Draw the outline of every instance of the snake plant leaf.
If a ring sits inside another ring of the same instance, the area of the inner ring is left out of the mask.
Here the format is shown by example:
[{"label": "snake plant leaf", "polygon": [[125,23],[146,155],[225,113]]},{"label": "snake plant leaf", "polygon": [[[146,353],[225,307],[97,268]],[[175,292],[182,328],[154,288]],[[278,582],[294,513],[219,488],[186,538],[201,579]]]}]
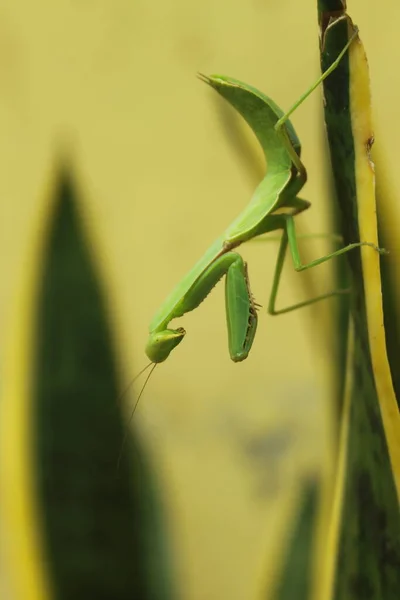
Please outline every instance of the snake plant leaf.
[{"label": "snake plant leaf", "polygon": [[8,522],[20,541],[9,563],[18,589],[13,600],[62,600],[94,598],[98,600],[165,600],[171,597],[170,571],[167,565],[161,508],[154,476],[141,443],[137,437],[130,436],[117,468],[117,460],[125,434],[116,363],[104,292],[97,273],[94,248],[88,244],[88,237],[73,179],[67,169],[62,169],[45,226],[40,229],[43,237],[29,302],[30,319],[26,320],[31,333],[26,349],[28,385],[24,386],[21,398],[5,398],[10,416],[20,405],[19,418],[13,417],[15,435],[8,443],[8,450],[22,456],[13,473],[21,488],[14,491],[16,502],[6,502]]},{"label": "snake plant leaf", "polygon": [[[275,591],[272,596],[273,600],[308,600],[311,596],[311,582],[315,536],[316,517],[318,513],[319,485],[317,478],[305,479],[298,503],[298,507],[290,535],[290,539],[281,567],[280,579],[275,586]],[[268,593],[267,597],[271,597]]]},{"label": "snake plant leaf", "polygon": [[[354,343],[348,359],[349,369],[347,387],[348,398],[342,416],[342,429],[340,443],[340,460],[335,493],[336,509],[331,520],[327,559],[334,563],[331,585],[336,600],[382,600],[398,596],[400,592],[400,518],[398,505],[400,482],[400,425],[398,409],[387,358],[382,306],[379,255],[370,248],[365,247],[348,255],[352,284],[351,314],[354,327]],[[361,240],[378,244],[373,166],[368,153],[374,136],[372,132],[368,66],[362,44],[357,37],[338,67],[324,82],[325,116],[334,178],[342,219],[342,231],[345,243]],[[338,2],[320,0],[318,4],[319,20],[321,28],[321,62],[323,71],[331,64],[354,31],[343,0]]]},{"label": "snake plant leaf", "polygon": [[400,411],[400,370],[399,366],[400,348],[400,314],[398,308],[398,291],[400,287],[398,268],[399,254],[398,231],[400,225],[396,210],[397,204],[390,182],[389,174],[385,170],[382,150],[375,159],[377,170],[377,205],[379,232],[379,238],[384,246],[390,248],[390,254],[381,258],[381,268],[384,312],[384,320],[386,335],[387,352],[397,401]]}]

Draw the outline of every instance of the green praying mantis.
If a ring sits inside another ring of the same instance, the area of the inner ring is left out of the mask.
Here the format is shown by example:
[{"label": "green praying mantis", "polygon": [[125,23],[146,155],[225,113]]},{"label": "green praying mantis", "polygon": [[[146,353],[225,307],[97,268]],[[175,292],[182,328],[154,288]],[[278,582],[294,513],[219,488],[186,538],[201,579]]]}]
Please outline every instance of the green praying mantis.
[{"label": "green praying mantis", "polygon": [[229,77],[213,75],[209,77],[199,74],[200,79],[212,87],[239,112],[256,135],[264,153],[267,165],[266,175],[256,189],[249,204],[179,283],[158,310],[151,323],[146,353],[152,365],[165,361],[173,350],[183,339],[186,333],[182,327],[175,329],[169,328],[169,322],[197,308],[223,276],[225,276],[225,296],[229,351],[231,359],[236,362],[246,359],[251,349],[257,329],[257,306],[251,293],[246,263],[234,249],[257,236],[278,230],[283,230],[267,311],[273,315],[290,311],[347,291],[337,290],[280,310],[276,309],[275,304],[285,256],[288,246],[297,272],[308,269],[363,245],[369,245],[379,252],[384,251],[367,242],[353,243],[306,264],[301,263],[295,227],[295,216],[309,208],[311,203],[297,196],[307,181],[306,169],[301,160],[301,145],[289,117],[323,80],[335,69],[357,35],[357,29],[336,59],[307,92],[285,113],[268,97],[253,87]]}]

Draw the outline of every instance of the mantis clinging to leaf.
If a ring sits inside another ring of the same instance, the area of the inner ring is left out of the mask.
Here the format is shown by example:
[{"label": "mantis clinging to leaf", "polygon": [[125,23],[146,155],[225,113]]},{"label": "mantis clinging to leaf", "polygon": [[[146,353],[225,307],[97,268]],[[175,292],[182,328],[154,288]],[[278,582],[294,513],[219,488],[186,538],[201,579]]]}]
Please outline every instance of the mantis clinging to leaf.
[{"label": "mantis clinging to leaf", "polygon": [[183,328],[169,329],[169,322],[198,307],[222,277],[226,276],[225,289],[229,350],[231,359],[236,362],[244,360],[251,350],[257,327],[257,316],[256,305],[251,294],[246,264],[240,255],[234,251],[239,245],[263,234],[277,230],[283,231],[268,307],[269,314],[284,313],[348,290],[337,290],[281,310],[275,308],[276,298],[286,252],[289,247],[296,272],[308,269],[363,245],[369,245],[378,251],[382,251],[367,242],[355,242],[307,264],[302,264],[298,248],[295,225],[295,216],[308,208],[311,204],[298,196],[307,179],[306,170],[301,160],[301,145],[289,117],[294,111],[325,78],[335,69],[357,35],[357,29],[336,59],[307,92],[285,113],[269,98],[254,88],[237,80],[223,76],[211,76],[199,75],[200,79],[212,87],[240,113],[256,135],[264,153],[267,165],[266,175],[256,189],[249,204],[208,250],[176,287],[161,306],[150,324],[150,333],[145,352],[152,363],[156,364],[166,360],[171,352],[183,339],[186,333]]}]

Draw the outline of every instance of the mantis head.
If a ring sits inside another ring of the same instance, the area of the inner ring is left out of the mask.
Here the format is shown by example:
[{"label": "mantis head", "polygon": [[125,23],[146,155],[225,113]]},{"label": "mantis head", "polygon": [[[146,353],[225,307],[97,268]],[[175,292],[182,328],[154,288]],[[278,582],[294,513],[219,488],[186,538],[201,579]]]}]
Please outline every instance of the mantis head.
[{"label": "mantis head", "polygon": [[175,330],[171,329],[166,329],[164,330],[151,332],[146,347],[145,352],[152,363],[159,363],[166,360],[173,349],[181,342],[187,332],[182,327]]}]

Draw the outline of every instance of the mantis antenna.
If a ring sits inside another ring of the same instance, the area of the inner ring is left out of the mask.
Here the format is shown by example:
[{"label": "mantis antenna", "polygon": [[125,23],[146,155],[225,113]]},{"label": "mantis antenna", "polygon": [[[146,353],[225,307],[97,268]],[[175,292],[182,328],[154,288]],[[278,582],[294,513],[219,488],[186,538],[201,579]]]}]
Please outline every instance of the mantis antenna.
[{"label": "mantis antenna", "polygon": [[150,368],[150,372],[146,376],[144,383],[140,391],[129,418],[125,426],[125,431],[117,461],[117,470],[118,472],[122,457],[129,433],[129,427],[132,421],[133,417],[143,393],[152,374],[154,370],[158,363],[150,362],[130,381],[130,382],[123,392],[119,398],[118,402],[120,402],[130,389],[136,380],[146,371]]}]

